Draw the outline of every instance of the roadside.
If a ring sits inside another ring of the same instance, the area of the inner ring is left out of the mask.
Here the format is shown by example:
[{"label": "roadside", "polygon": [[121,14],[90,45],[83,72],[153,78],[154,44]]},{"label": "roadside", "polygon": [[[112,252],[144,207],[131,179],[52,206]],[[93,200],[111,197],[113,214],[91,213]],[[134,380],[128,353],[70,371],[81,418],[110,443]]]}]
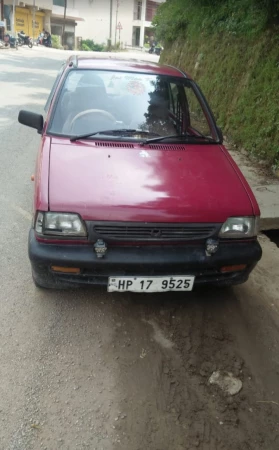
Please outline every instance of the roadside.
[{"label": "roadside", "polygon": [[127,49],[122,51],[100,52],[88,51],[64,50],[52,48],[47,48],[40,46],[35,46],[31,49],[25,46],[23,47],[19,47],[18,50],[12,49],[3,49],[3,52],[0,51],[0,54],[8,51],[12,53],[18,52],[21,54],[27,54],[32,52],[36,54],[36,57],[43,56],[43,57],[50,56],[55,58],[57,54],[65,57],[62,59],[67,59],[69,56],[77,54],[85,57],[106,58],[108,57],[124,59],[129,59],[133,58],[138,59],[145,59],[143,60],[158,62],[160,57],[155,54],[149,54],[148,51],[143,50]]},{"label": "roadside", "polygon": [[[1,338],[0,359],[0,448],[4,450],[144,450],[279,450],[279,295],[278,282],[279,248],[262,234],[259,239],[263,249],[263,257],[246,284],[231,289],[196,289],[190,293],[162,295],[109,294],[102,288],[87,288],[66,292],[37,290],[33,285],[27,251],[27,238],[31,220],[33,184],[29,181],[34,169],[39,137],[33,130],[26,129],[17,123],[18,109],[25,108],[41,113],[53,81],[66,53],[21,51],[0,54],[1,107],[0,116],[1,217],[0,232],[2,237],[0,259],[0,334]],[[239,393],[228,395],[219,386],[210,384],[209,379],[217,370],[229,372],[243,385]]]},{"label": "roadside", "polygon": [[258,162],[256,160],[252,161],[244,150],[236,150],[233,144],[226,142],[225,144],[234,160],[240,168],[251,188],[259,204],[261,212],[261,217],[260,228],[262,231],[279,229],[279,178],[266,169],[265,165]]}]

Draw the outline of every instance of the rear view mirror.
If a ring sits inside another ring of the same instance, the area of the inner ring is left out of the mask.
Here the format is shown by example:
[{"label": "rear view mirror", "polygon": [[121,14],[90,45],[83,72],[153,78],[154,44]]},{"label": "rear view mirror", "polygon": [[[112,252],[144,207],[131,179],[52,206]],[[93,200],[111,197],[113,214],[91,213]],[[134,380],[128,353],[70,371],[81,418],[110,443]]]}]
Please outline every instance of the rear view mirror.
[{"label": "rear view mirror", "polygon": [[19,113],[18,119],[19,123],[35,129],[39,132],[37,133],[42,133],[43,128],[44,124],[44,120],[43,116],[35,113],[23,110],[22,109]]}]

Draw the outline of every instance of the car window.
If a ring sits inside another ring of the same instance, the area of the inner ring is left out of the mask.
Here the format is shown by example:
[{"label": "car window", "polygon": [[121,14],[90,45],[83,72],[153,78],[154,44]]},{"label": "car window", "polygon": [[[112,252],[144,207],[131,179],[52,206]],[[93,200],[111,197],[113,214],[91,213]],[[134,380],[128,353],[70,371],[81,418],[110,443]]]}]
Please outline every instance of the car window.
[{"label": "car window", "polygon": [[[69,73],[60,91],[55,109],[50,120],[48,132],[61,135],[70,136],[120,128],[141,130],[157,134],[161,136],[180,134],[189,126],[187,103],[185,96],[186,89],[192,91],[191,82],[185,79],[150,74],[132,73],[121,71],[109,71],[72,69]],[[192,96],[196,96],[194,90]]]},{"label": "car window", "polygon": [[178,87],[176,83],[170,83],[170,94],[171,98],[170,105],[170,110],[175,114],[177,114],[178,111],[179,101],[178,102],[179,94]]},{"label": "car window", "polygon": [[188,87],[185,87],[186,98],[189,110],[190,125],[192,129],[202,135],[211,137],[211,133],[208,121],[204,113],[200,103],[194,91]]},{"label": "car window", "polygon": [[62,75],[64,71],[65,65],[65,63],[63,63],[58,73],[52,88],[49,96],[46,103],[45,108],[44,107],[45,112],[48,112],[49,108],[50,105],[53,97],[58,85]]},{"label": "car window", "polygon": [[188,116],[188,112],[186,106],[185,99],[183,100],[183,84],[174,83],[170,83],[170,90],[169,88],[170,96],[170,111],[173,115],[173,119],[176,125],[177,132],[182,133],[183,131],[187,131],[187,125],[186,116]]}]

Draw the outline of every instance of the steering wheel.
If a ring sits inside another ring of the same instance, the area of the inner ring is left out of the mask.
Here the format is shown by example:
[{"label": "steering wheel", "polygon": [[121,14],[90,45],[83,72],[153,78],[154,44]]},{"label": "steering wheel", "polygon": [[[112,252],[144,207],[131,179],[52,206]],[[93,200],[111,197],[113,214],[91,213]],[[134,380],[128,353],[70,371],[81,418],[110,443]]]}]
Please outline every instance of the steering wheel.
[{"label": "steering wheel", "polygon": [[116,119],[113,115],[106,111],[98,109],[90,109],[86,110],[77,114],[72,120],[70,126],[70,131],[72,131],[76,121],[85,117],[88,116],[92,115],[92,118],[97,116],[98,118],[102,117],[107,120],[111,122],[116,123]]}]

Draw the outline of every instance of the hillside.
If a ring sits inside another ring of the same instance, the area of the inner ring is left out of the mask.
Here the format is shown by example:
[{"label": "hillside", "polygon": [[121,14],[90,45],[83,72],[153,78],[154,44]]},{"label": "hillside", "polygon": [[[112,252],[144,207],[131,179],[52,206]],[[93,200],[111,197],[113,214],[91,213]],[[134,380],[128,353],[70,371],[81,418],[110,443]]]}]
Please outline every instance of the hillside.
[{"label": "hillside", "polygon": [[[211,7],[201,8],[196,5],[206,0],[198,0],[195,4],[190,0],[173,0],[165,3],[159,12],[154,22],[159,37],[163,42],[165,49],[161,57],[161,62],[178,66],[191,74],[201,87],[209,101],[219,124],[225,133],[238,145],[277,170],[279,166],[279,38],[277,16],[273,11],[272,22],[266,12],[255,7],[249,9],[238,18],[234,17],[232,8],[238,1],[224,0],[228,7],[221,17]],[[178,18],[176,25],[171,18],[170,13]],[[254,0],[243,0],[242,4],[247,4]],[[183,8],[179,12],[183,2]]]}]

